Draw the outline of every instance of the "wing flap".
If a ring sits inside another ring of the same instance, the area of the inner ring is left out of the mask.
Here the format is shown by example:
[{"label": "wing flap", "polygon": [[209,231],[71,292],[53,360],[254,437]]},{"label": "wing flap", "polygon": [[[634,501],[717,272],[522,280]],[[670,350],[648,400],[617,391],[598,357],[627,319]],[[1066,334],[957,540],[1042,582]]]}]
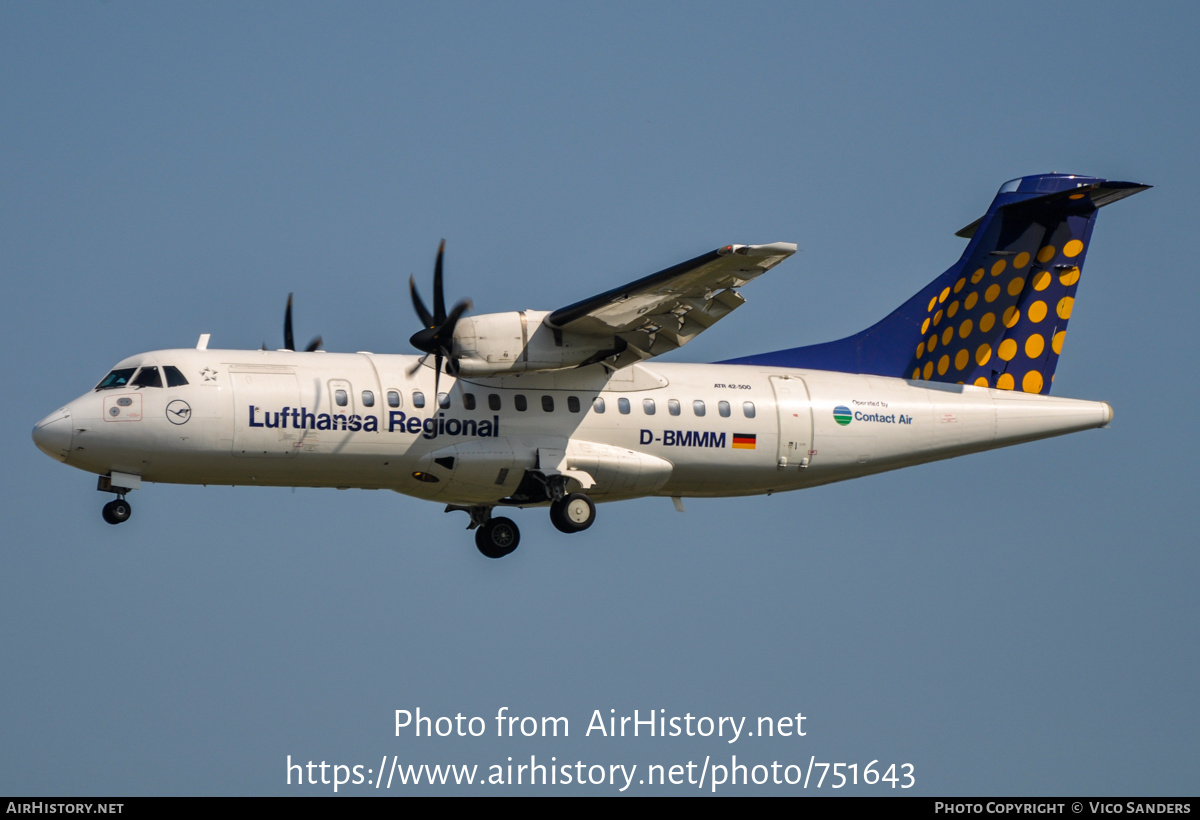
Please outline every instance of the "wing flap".
[{"label": "wing flap", "polygon": [[557,310],[546,317],[545,324],[557,332],[613,339],[613,349],[622,350],[609,361],[619,367],[673,350],[684,344],[745,302],[736,290],[797,252],[796,244],[775,243],[765,245],[729,245],[622,286]]}]

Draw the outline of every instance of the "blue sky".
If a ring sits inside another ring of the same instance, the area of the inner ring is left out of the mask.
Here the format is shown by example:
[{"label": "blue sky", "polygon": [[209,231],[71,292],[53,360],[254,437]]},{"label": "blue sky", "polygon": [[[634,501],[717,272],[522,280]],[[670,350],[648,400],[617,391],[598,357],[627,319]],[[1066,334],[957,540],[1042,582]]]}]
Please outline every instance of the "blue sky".
[{"label": "blue sky", "polygon": [[[1195,794],[1198,672],[1194,488],[1196,367],[1187,350],[1199,299],[1183,241],[1195,231],[1197,11],[1183,4],[757,4],[744,8],[712,4],[149,4],[116,2],[0,5],[0,236],[6,288],[0,331],[19,403],[1,437],[5,547],[0,553],[0,792],[35,794],[305,794],[328,788],[285,786],[286,758],[375,765],[385,753],[413,762],[493,764],[508,757],[648,765],[738,755],[739,761],[913,762],[922,794]],[[151,486],[131,496],[135,516],[119,529],[102,523],[93,478],[46,459],[29,441],[32,423],[94,384],[115,361],[142,350],[192,346],[203,331],[216,347],[279,346],[285,295],[295,291],[298,339],[321,333],[330,349],[405,353],[416,324],[406,291],[410,273],[427,284],[438,240],[446,237],[448,298],[472,297],[477,310],[554,309],[729,242],[798,242],[801,252],[744,290],[749,304],[671,359],[704,362],[837,338],[872,324],[954,262],[964,245],[953,233],[980,215],[1005,179],[1052,170],[1152,183],[1157,187],[1100,214],[1054,392],[1114,404],[1112,428],[784,496],[689,502],[682,516],[664,498],[602,506],[593,529],[565,539],[538,510],[518,513],[524,543],[504,562],[479,557],[459,515],[388,492]],[[742,716],[806,714],[805,738],[584,738],[595,709]],[[395,738],[393,711],[493,716],[502,705],[513,714],[568,716],[570,739]],[[609,794],[607,785],[547,792]]]}]

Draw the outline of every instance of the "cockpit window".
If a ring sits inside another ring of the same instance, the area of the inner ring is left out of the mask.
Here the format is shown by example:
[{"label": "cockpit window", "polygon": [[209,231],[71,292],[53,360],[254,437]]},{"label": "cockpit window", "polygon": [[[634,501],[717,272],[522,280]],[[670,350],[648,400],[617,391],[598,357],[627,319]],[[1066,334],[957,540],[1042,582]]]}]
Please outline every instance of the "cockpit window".
[{"label": "cockpit window", "polygon": [[124,387],[127,386],[136,369],[137,368],[123,368],[114,370],[107,375],[96,387],[95,390],[100,390]]},{"label": "cockpit window", "polygon": [[173,366],[164,366],[163,370],[166,377],[168,387],[173,387],[186,386],[188,382],[179,369]]},{"label": "cockpit window", "polygon": [[143,367],[139,372],[133,382],[133,387],[154,387],[161,388],[163,384],[157,367]]}]

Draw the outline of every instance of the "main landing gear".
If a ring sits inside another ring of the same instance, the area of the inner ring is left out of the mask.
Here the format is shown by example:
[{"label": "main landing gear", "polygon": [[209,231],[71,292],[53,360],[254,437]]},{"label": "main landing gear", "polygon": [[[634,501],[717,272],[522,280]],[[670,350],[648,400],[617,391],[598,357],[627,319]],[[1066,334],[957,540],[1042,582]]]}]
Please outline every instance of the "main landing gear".
[{"label": "main landing gear", "polygon": [[476,546],[485,557],[496,559],[506,556],[515,550],[519,544],[520,538],[519,527],[508,517],[489,518],[489,519],[475,530],[475,538]]},{"label": "main landing gear", "polygon": [[[516,523],[508,517],[492,517],[493,506],[482,506],[448,505],[445,512],[466,511],[471,517],[469,528],[475,531],[475,543],[482,556],[495,559],[510,555],[520,544],[520,532]],[[584,493],[568,493],[550,502],[550,519],[555,528],[564,533],[576,533],[587,529],[594,523],[596,515],[595,503]]]},{"label": "main landing gear", "polygon": [[595,506],[588,496],[582,493],[571,493],[551,503],[550,510],[550,518],[553,525],[561,532],[570,534],[586,530],[594,523],[596,514]]}]

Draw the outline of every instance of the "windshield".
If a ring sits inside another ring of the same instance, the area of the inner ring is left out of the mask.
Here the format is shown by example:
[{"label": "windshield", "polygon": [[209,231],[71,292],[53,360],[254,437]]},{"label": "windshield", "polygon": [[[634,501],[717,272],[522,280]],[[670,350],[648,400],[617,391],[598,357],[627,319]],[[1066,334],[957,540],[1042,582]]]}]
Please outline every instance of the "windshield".
[{"label": "windshield", "polygon": [[113,370],[96,386],[95,390],[102,390],[123,387],[127,386],[137,367],[131,367],[129,368],[122,368]]}]

